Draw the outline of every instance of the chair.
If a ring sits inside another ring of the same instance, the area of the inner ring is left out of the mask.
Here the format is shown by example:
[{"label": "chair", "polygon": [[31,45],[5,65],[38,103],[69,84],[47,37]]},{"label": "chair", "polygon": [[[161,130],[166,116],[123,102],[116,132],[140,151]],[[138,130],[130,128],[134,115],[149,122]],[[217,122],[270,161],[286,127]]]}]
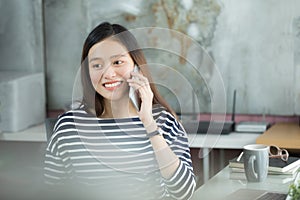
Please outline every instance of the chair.
[{"label": "chair", "polygon": [[53,129],[58,119],[56,118],[46,118],[45,121],[46,135],[47,141],[49,141],[53,133]]}]

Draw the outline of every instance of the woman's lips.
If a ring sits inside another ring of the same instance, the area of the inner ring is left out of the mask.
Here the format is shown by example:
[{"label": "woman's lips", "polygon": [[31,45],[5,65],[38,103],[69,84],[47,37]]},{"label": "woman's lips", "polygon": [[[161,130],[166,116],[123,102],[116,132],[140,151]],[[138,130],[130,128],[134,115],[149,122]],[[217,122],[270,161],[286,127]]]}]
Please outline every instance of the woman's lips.
[{"label": "woman's lips", "polygon": [[119,87],[122,83],[122,81],[114,81],[110,82],[107,82],[102,85],[108,90],[114,90]]}]

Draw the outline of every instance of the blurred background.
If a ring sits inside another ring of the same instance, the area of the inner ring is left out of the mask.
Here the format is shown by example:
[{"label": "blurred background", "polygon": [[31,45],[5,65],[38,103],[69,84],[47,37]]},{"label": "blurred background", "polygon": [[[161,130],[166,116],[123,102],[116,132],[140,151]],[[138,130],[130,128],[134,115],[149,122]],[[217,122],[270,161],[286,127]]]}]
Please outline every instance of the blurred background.
[{"label": "blurred background", "polygon": [[[0,0],[0,132],[13,134],[43,123],[46,117],[54,117],[70,108],[74,84],[80,64],[82,46],[87,35],[95,26],[104,21],[121,24],[131,30],[146,27],[157,27],[171,29],[190,37],[187,42],[171,34],[157,36],[146,42],[152,45],[171,47],[180,51],[179,55],[167,49],[145,49],[147,61],[165,66],[152,69],[153,76],[158,80],[165,80],[159,88],[163,95],[178,113],[211,114],[211,103],[213,95],[210,91],[209,84],[219,74],[224,84],[219,89],[225,91],[226,114],[231,114],[233,98],[233,91],[237,90],[236,103],[236,115],[261,117],[268,116],[286,118],[297,121],[300,111],[300,1],[294,0],[279,1],[271,0],[145,0],[116,0],[112,1],[100,0]],[[0,169],[8,174],[0,177],[0,181],[19,182],[20,178],[27,179],[31,174],[22,175],[8,170],[21,165],[30,168],[33,175],[40,167],[34,168],[33,163],[41,163],[45,145],[44,140],[41,144],[27,139],[27,144],[16,141],[9,143],[4,133],[0,138]],[[182,75],[183,81],[176,76],[170,75],[172,70]],[[196,51],[193,44],[201,45],[202,51]],[[19,159],[22,151],[26,159]],[[46,131],[38,128],[37,133]],[[183,58],[193,59],[193,66],[188,59]]]},{"label": "blurred background", "polygon": [[[180,48],[183,57],[192,54],[197,57],[197,67],[208,68],[213,64],[206,59],[208,54],[220,72],[224,84],[227,113],[232,111],[233,91],[237,90],[236,112],[241,114],[276,115],[294,116],[300,113],[300,78],[299,56],[300,18],[299,1],[276,1],[270,0],[260,1],[184,0],[180,1],[156,0],[143,1],[131,0],[126,1],[118,0],[110,2],[98,0],[0,0],[0,6],[0,60],[1,84],[0,103],[1,119],[7,123],[17,118],[19,109],[23,109],[19,121],[11,124],[12,130],[18,130],[24,128],[20,123],[27,118],[27,124],[34,124],[29,118],[34,118],[39,121],[50,112],[67,109],[72,102],[72,94],[75,77],[80,65],[80,58],[83,43],[88,33],[98,24],[105,21],[122,24],[129,29],[148,27],[161,27],[171,29],[187,35],[203,47],[204,51],[197,54],[190,49],[191,45],[179,41],[171,35],[163,38],[166,42],[172,41],[176,48]],[[169,66],[185,76],[191,85],[194,91],[188,91],[181,87],[182,83],[174,81],[177,77],[168,76],[167,69],[158,71],[153,70],[154,77],[166,80],[166,85],[173,86],[172,92],[166,88],[161,88],[161,92],[177,112],[193,112],[210,113],[211,95],[207,86],[214,75],[212,71],[206,70],[204,74],[195,75],[193,69],[188,62],[181,60],[179,56],[167,50],[155,51],[149,50],[146,54],[149,62],[154,62]],[[198,110],[194,110],[192,98],[195,94],[199,105]],[[2,115],[9,112],[10,117]]]}]

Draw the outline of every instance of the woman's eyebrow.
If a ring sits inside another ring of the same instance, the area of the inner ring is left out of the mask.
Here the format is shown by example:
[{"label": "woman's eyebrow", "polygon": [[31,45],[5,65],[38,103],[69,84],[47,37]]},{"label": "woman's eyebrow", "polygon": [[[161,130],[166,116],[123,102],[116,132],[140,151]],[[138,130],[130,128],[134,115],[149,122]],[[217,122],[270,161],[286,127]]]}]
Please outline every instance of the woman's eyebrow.
[{"label": "woman's eyebrow", "polygon": [[95,60],[101,60],[102,62],[103,59],[99,57],[91,57],[93,58],[89,59],[89,62],[91,62]]},{"label": "woman's eyebrow", "polygon": [[[110,56],[110,59],[118,58],[127,56],[124,54],[117,54],[115,55]],[[100,57],[91,57],[93,58],[89,59],[89,63],[90,62],[97,60],[102,60],[100,61],[104,60]]]},{"label": "woman's eyebrow", "polygon": [[125,57],[127,55],[123,54],[116,54],[118,55],[114,55],[110,56],[110,59],[116,58]]}]

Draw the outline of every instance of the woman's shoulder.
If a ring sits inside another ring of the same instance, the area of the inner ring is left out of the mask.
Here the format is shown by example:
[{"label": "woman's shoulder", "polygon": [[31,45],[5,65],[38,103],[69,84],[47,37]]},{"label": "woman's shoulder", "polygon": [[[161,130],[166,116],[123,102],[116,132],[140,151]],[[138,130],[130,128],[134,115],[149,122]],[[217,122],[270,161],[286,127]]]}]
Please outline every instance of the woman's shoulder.
[{"label": "woman's shoulder", "polygon": [[185,131],[181,123],[179,122],[175,116],[164,107],[160,105],[157,105],[153,106],[153,114],[154,118],[160,127],[165,133],[165,137],[171,141],[172,140],[178,136],[181,135],[185,137]]},{"label": "woman's shoulder", "polygon": [[80,109],[75,109],[69,110],[65,112],[58,116],[60,117],[57,118],[61,118],[71,116],[79,117],[80,116],[86,116],[88,113],[83,109],[78,108]]},{"label": "woman's shoulder", "polygon": [[170,112],[163,106],[159,104],[157,104],[153,105],[153,107],[152,112],[155,119],[159,119],[158,118],[171,121],[177,121],[175,116]]},{"label": "woman's shoulder", "polygon": [[63,119],[73,119],[78,118],[76,119],[85,118],[90,118],[95,117],[95,116],[89,113],[84,109],[83,108],[80,108],[76,109],[72,109],[65,112],[58,116],[58,120]]},{"label": "woman's shoulder", "polygon": [[169,110],[168,112],[168,109],[162,105],[160,104],[154,104],[152,110],[153,113],[168,113],[168,114],[173,116]]},{"label": "woman's shoulder", "polygon": [[85,120],[88,120],[95,117],[85,111],[84,109],[78,108],[80,109],[75,109],[69,110],[61,114],[57,117],[56,123],[54,127],[54,131],[57,131],[59,127],[61,127],[65,124],[70,124],[78,122],[81,122]]},{"label": "woman's shoulder", "polygon": [[163,106],[160,104],[154,104],[152,108],[152,112],[154,113],[158,113],[167,112],[167,109]]},{"label": "woman's shoulder", "polygon": [[51,140],[49,141],[55,142],[59,138],[63,138],[63,137],[72,135],[76,134],[76,131],[75,131],[79,126],[77,125],[81,123],[90,119],[92,118],[91,114],[88,114],[85,110],[81,109],[72,109],[74,110],[69,110],[61,114],[57,117],[56,121],[52,130]]}]

